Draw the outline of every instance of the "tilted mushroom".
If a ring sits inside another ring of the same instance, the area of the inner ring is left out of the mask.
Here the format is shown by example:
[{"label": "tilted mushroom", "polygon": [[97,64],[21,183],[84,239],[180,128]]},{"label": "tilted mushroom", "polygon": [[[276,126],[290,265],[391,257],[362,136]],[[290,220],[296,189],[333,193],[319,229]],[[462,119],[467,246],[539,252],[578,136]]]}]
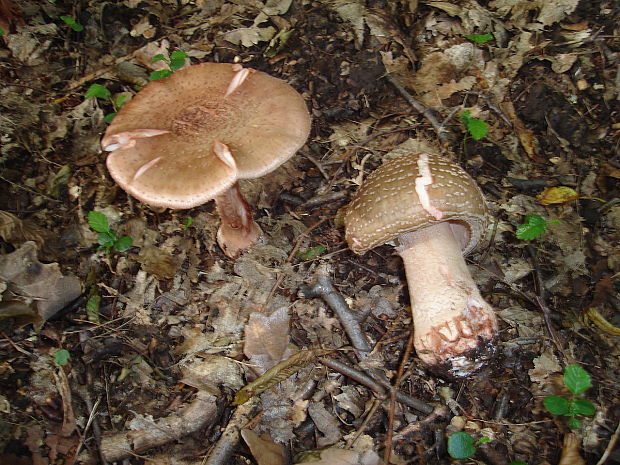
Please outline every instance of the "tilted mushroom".
[{"label": "tilted mushroom", "polygon": [[484,364],[493,353],[493,341],[498,329],[496,316],[490,305],[485,302],[471,276],[463,257],[473,249],[484,234],[487,223],[486,205],[482,193],[473,179],[459,166],[441,157],[425,153],[412,153],[389,160],[369,175],[346,209],[345,217],[346,239],[354,253],[362,254],[378,245],[395,241],[397,246],[396,250],[403,259],[408,283],[414,328],[414,345],[419,358],[430,366],[446,371],[454,376],[467,376]]},{"label": "tilted mushroom", "polygon": [[234,64],[203,63],[177,71],[168,78],[151,82],[120,110],[107,130],[101,142],[104,150],[109,151],[107,166],[112,177],[123,189],[141,201],[150,205],[178,209],[192,208],[214,199],[222,222],[217,235],[218,242],[228,257],[233,257],[258,241],[262,233],[239,189],[238,180],[259,177],[271,172],[291,157],[305,143],[310,131],[310,117],[303,98],[289,84],[268,74]]}]

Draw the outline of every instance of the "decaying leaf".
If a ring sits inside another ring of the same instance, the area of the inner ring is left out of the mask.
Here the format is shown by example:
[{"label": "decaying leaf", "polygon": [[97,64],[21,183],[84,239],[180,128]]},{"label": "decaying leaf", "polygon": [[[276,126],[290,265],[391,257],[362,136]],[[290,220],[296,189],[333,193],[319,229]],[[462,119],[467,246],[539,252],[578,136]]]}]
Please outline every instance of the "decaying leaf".
[{"label": "decaying leaf", "polygon": [[248,429],[241,430],[241,435],[251,451],[253,456],[259,465],[283,465],[287,463],[286,456],[283,446],[274,442],[271,438],[264,436],[260,436],[253,431]]},{"label": "decaying leaf", "polygon": [[155,246],[142,247],[136,260],[143,265],[143,269],[148,273],[154,275],[159,279],[167,279],[172,278],[176,275],[179,265],[177,258],[171,255],[169,251]]},{"label": "decaying leaf", "polygon": [[8,290],[26,302],[35,302],[38,313],[45,321],[70,302],[78,297],[81,292],[80,280],[73,276],[63,276],[57,263],[43,264],[37,259],[37,245],[30,241],[23,244],[20,248],[9,254],[0,256],[0,279],[8,283]]},{"label": "decaying leaf", "polygon": [[341,449],[336,447],[321,450],[309,451],[300,456],[300,461],[296,461],[295,465],[307,464],[318,465],[383,465],[384,463],[375,451],[370,450],[360,451]]},{"label": "decaying leaf", "polygon": [[333,352],[336,349],[315,349],[313,350],[303,350],[292,356],[286,360],[269,369],[261,376],[241,389],[236,395],[232,405],[242,405],[251,398],[256,396],[267,390],[296,373],[310,363],[314,362],[316,358]]},{"label": "decaying leaf", "polygon": [[545,205],[567,203],[571,202],[580,198],[579,194],[573,189],[569,187],[565,186],[559,186],[545,189],[542,193],[537,196],[537,198],[541,204]]},{"label": "decaying leaf", "polygon": [[580,440],[575,433],[566,433],[563,440],[563,446],[561,456],[558,465],[585,465],[585,461],[580,454]]},{"label": "decaying leaf", "polygon": [[322,402],[313,402],[308,407],[308,413],[321,434],[317,439],[317,445],[320,447],[324,447],[335,444],[341,437],[340,426],[340,422],[333,412],[329,411],[323,404]]},{"label": "decaying leaf", "polygon": [[223,35],[224,40],[236,45],[241,45],[245,47],[251,47],[261,42],[270,41],[276,33],[276,29],[270,26],[265,28],[254,27],[244,28],[239,28],[228,32]]},{"label": "decaying leaf", "polygon": [[245,336],[244,353],[257,374],[261,374],[290,355],[290,350],[288,350],[289,340],[289,324],[290,318],[288,314],[287,308],[283,307],[268,316],[258,312],[252,313],[245,328]]},{"label": "decaying leaf", "polygon": [[25,221],[20,219],[16,216],[8,212],[0,210],[0,236],[4,241],[17,246],[22,244],[27,241],[35,241],[39,248],[43,245],[47,232],[30,221]]}]

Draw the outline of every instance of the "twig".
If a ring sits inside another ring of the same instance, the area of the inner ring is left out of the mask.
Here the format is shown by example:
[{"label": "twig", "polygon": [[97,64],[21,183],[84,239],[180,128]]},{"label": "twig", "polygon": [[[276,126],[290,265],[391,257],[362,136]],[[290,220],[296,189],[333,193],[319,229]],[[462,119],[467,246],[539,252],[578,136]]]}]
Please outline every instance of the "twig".
[{"label": "twig", "polygon": [[240,432],[249,421],[258,402],[258,398],[256,397],[251,399],[247,402],[237,407],[226,427],[222,435],[209,453],[204,465],[225,465],[230,463],[230,458],[240,440]]},{"label": "twig", "polygon": [[609,442],[603,454],[599,460],[595,465],[603,465],[607,460],[614,449],[616,443],[620,434],[620,422],[619,422],[616,429]]},{"label": "twig", "polygon": [[322,176],[327,180],[329,180],[329,176],[321,164],[317,159],[312,156],[308,154],[303,155],[311,162],[315,165]]},{"label": "twig", "polygon": [[[379,398],[386,399],[386,390],[381,383],[369,376],[343,363],[336,360],[324,358],[319,358],[319,361],[328,367],[356,381],[372,390]],[[399,402],[412,408],[426,415],[430,414],[435,410],[432,406],[418,399],[412,397],[400,391],[396,391],[395,399]]]},{"label": "twig", "polygon": [[300,297],[305,298],[315,298],[319,297],[327,303],[337,316],[341,323],[354,348],[359,351],[362,359],[367,358],[368,354],[373,349],[362,329],[360,322],[351,311],[341,294],[337,292],[325,270],[320,270],[317,274],[315,282],[310,286],[302,286],[300,289]]},{"label": "twig", "polygon": [[156,420],[148,429],[145,425],[144,429],[123,432],[103,437],[101,443],[101,452],[106,461],[111,462],[118,461],[130,456],[144,452],[152,448],[183,437],[203,427],[216,419],[217,415],[216,397],[199,390],[194,401],[184,409],[167,417]]},{"label": "twig", "polygon": [[432,110],[426,107],[412,96],[392,75],[388,74],[387,73],[386,78],[399,92],[404,99],[419,113],[426,118],[433,127],[440,141],[444,143],[450,143],[453,135],[437,120]]},{"label": "twig", "polygon": [[[301,245],[303,239],[313,230],[319,226],[323,223],[334,218],[332,217],[323,218],[310,226],[299,235],[295,244],[289,255],[284,263],[291,263]],[[282,282],[284,275],[283,273],[279,273],[274,284],[263,305],[266,305],[271,299]]]}]

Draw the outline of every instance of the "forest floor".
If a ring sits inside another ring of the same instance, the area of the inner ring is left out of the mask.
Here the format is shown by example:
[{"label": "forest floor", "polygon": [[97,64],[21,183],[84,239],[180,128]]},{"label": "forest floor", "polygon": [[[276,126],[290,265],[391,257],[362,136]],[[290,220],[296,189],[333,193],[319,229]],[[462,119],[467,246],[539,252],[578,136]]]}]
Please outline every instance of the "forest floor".
[{"label": "forest floor", "polygon": [[[0,15],[0,464],[123,464],[438,464],[471,454],[463,463],[551,465],[619,463],[620,363],[620,5],[615,0],[368,1],[336,0],[126,0],[106,1],[1,0]],[[295,156],[272,174],[240,183],[264,235],[258,244],[234,260],[226,257],[215,241],[219,221],[213,202],[188,210],[156,209],[131,198],[109,178],[100,142],[113,112],[149,82],[150,72],[166,69],[171,53],[183,66],[205,62],[239,63],[288,81],[304,98],[312,117],[311,137]],[[358,256],[349,250],[338,215],[370,172],[395,155],[423,150],[453,158],[477,181],[486,196],[491,218],[486,241],[466,259],[483,296],[495,308],[500,324],[494,361],[472,376],[453,380],[428,370],[411,349],[410,301],[402,261],[389,244]],[[328,303],[301,291],[319,277],[333,283],[374,350],[361,360]],[[104,214],[115,237],[132,237],[131,247],[101,248],[88,220],[91,210]],[[236,393],[268,368],[289,359],[289,366],[250,386],[248,403],[233,405]],[[551,395],[563,397],[580,415],[553,415],[542,402]],[[578,365],[577,379],[562,374]],[[410,401],[395,401],[397,390]],[[375,382],[378,373],[390,383]]]}]

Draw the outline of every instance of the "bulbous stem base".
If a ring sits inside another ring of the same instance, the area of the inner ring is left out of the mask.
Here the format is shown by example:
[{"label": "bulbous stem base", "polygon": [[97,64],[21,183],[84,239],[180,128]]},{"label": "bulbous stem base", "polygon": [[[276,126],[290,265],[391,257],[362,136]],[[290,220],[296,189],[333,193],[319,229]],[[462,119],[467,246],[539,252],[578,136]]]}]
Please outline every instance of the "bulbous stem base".
[{"label": "bulbous stem base", "polygon": [[447,371],[453,376],[467,376],[483,365],[492,355],[492,341],[497,334],[498,324],[494,310],[482,298],[462,256],[461,247],[447,221],[399,237],[397,250],[404,262],[411,301],[411,306],[414,328],[414,346],[419,357],[427,364]]}]

